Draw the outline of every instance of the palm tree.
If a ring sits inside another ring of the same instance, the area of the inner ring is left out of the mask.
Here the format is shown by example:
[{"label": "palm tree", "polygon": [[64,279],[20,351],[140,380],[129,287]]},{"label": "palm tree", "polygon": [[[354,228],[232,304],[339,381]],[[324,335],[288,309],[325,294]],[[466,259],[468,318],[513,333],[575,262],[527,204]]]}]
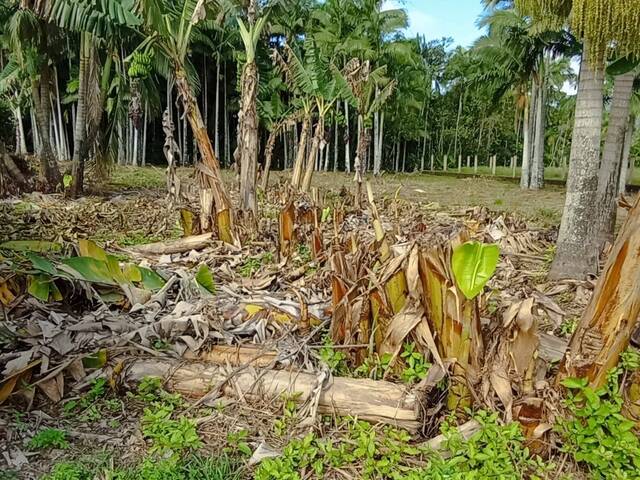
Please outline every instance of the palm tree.
[{"label": "palm tree", "polygon": [[50,136],[51,106],[50,99],[52,76],[51,62],[56,53],[62,51],[56,43],[61,39],[55,26],[37,17],[33,11],[27,9],[19,8],[14,4],[13,13],[9,21],[10,44],[14,54],[14,61],[27,75],[30,83],[31,99],[35,115],[36,126],[38,134],[39,156],[39,187],[45,191],[52,191],[60,185],[61,177],[54,155]]},{"label": "palm tree", "polygon": [[[395,39],[402,30],[408,27],[408,17],[405,9],[385,9],[383,0],[358,0],[356,14],[359,19],[358,26],[363,38],[367,39],[369,46],[358,56],[369,61],[374,69],[388,63],[388,58],[403,59],[406,63],[417,62],[413,54],[413,48],[410,43]],[[374,149],[373,170],[376,175],[380,174],[382,162],[382,151],[384,131],[384,119],[385,113],[383,109],[377,109],[373,114],[372,118]],[[382,93],[380,88],[376,88],[373,93],[376,97]],[[360,156],[361,162],[364,157]]]},{"label": "palm tree", "polygon": [[635,67],[628,71],[615,76],[614,81],[614,88],[607,132],[603,149],[602,158],[598,180],[598,200],[596,204],[601,211],[597,217],[599,223],[596,227],[597,246],[601,246],[608,242],[612,242],[617,215],[617,199],[618,187],[626,135],[629,127],[630,109],[636,75]]},{"label": "palm tree", "polygon": [[361,203],[363,178],[371,139],[370,131],[373,117],[375,113],[380,111],[382,107],[393,93],[396,85],[396,80],[389,81],[385,76],[387,70],[385,66],[372,70],[369,61],[362,62],[354,58],[345,68],[345,76],[349,86],[347,97],[350,103],[356,107],[358,115],[359,140],[354,165],[356,188],[356,206],[360,209]]},{"label": "palm tree", "polygon": [[555,30],[543,23],[535,23],[510,6],[508,9],[492,9],[481,19],[481,25],[489,27],[489,33],[476,42],[476,49],[485,63],[481,68],[482,74],[478,80],[487,84],[493,89],[496,97],[500,96],[511,90],[515,93],[517,106],[522,113],[523,137],[523,145],[521,179],[521,189],[540,189],[544,183],[544,165],[546,110],[549,87],[549,69],[555,56],[572,48],[572,39],[560,30]]}]

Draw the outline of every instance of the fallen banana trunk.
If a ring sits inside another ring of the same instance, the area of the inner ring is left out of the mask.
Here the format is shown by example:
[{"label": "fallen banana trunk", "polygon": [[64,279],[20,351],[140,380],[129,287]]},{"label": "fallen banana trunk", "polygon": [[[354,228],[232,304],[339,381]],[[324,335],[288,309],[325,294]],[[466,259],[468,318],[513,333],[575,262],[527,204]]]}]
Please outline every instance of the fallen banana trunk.
[{"label": "fallen banana trunk", "polygon": [[[299,402],[307,402],[317,390],[317,377],[311,374],[295,371],[274,370],[248,368],[229,378],[227,370],[221,366],[198,362],[181,364],[177,362],[153,360],[136,360],[128,366],[126,381],[137,382],[148,376],[160,377],[164,379],[166,388],[192,398],[198,398],[217,390],[229,397],[238,397],[262,401],[277,401],[284,396],[294,398]],[[391,382],[336,377],[329,379],[319,397],[317,413],[344,416],[352,416],[371,422],[388,424],[415,432],[421,425],[419,411],[419,401],[415,394],[402,387]]]},{"label": "fallen banana trunk", "polygon": [[191,360],[198,360],[203,362],[224,365],[228,364],[235,367],[249,364],[256,367],[267,367],[274,364],[277,358],[277,352],[273,350],[266,350],[259,346],[255,345],[239,346],[216,345],[209,350],[196,355],[189,350],[185,353],[184,358]]},{"label": "fallen banana trunk", "polygon": [[193,250],[200,250],[210,245],[212,238],[212,233],[207,233],[198,235],[172,240],[131,247],[130,250],[136,253],[143,254],[159,255],[183,253]]}]

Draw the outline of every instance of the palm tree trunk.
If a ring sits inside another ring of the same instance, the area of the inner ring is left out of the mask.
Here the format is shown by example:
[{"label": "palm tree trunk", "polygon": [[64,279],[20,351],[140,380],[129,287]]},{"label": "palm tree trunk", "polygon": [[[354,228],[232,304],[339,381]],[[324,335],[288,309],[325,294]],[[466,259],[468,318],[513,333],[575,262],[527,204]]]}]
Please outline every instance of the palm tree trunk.
[{"label": "palm tree trunk", "polygon": [[230,134],[229,115],[227,93],[227,66],[225,61],[225,66],[224,70],[225,72],[223,88],[224,100],[224,131],[225,139],[224,143],[225,153],[225,164],[230,165],[231,149]]},{"label": "palm tree trunk", "polygon": [[319,115],[314,134],[309,154],[306,165],[306,169],[301,190],[304,192],[308,192],[310,188],[315,165],[320,145],[323,140],[324,132],[324,116]]},{"label": "palm tree trunk", "polygon": [[356,208],[360,209],[362,202],[362,185],[364,180],[366,160],[366,157],[368,153],[370,140],[370,133],[369,129],[365,127],[362,115],[358,115],[359,132],[358,139],[358,145],[354,167],[356,173],[355,177],[356,185],[356,194],[355,198]]},{"label": "palm tree trunk", "polygon": [[618,190],[619,194],[621,195],[626,193],[626,188],[630,166],[630,153],[633,141],[633,137],[636,124],[636,119],[631,115],[626,132],[623,149],[619,183]]},{"label": "palm tree trunk", "polygon": [[215,152],[218,157],[220,154],[219,115],[220,91],[220,56],[218,55],[216,62],[216,86],[215,109],[215,120],[214,124],[215,128]]},{"label": "palm tree trunk", "polygon": [[455,159],[457,155],[458,142],[459,136],[459,130],[462,113],[463,107],[463,103],[464,93],[461,93],[459,99],[458,113],[457,116],[455,132],[454,149],[453,155]]},{"label": "palm tree trunk", "polygon": [[71,197],[75,198],[83,192],[84,168],[85,158],[87,149],[85,147],[87,131],[87,123],[86,106],[88,91],[88,85],[89,65],[92,48],[90,34],[88,33],[81,33],[80,38],[79,79],[76,122],[74,130],[74,151],[72,161],[72,180],[70,188],[70,193]]},{"label": "palm tree trunk", "polygon": [[580,78],[576,102],[575,117],[565,205],[557,243],[557,252],[550,271],[550,279],[567,278],[581,279],[597,271],[598,254],[593,235],[593,228],[597,223],[598,212],[593,207],[597,199],[598,171],[600,156],[603,104],[604,69],[603,65],[591,66],[588,60],[587,45],[585,44],[580,71]]},{"label": "palm tree trunk", "polygon": [[302,125],[302,129],[299,137],[292,175],[292,179],[291,183],[294,188],[300,188],[302,181],[302,176],[305,163],[304,164],[307,143],[310,127],[310,115],[305,115]]},{"label": "palm tree trunk", "polygon": [[32,81],[32,93],[36,119],[38,130],[38,138],[40,146],[40,163],[39,178],[40,188],[44,191],[49,192],[55,190],[56,186],[60,184],[60,174],[56,163],[51,144],[50,135],[50,120],[51,116],[50,107],[50,68],[47,62],[42,62],[39,79]]},{"label": "palm tree trunk", "polygon": [[402,167],[402,171],[403,173],[406,172],[406,165],[407,147],[407,142],[405,139],[404,143],[403,154]]},{"label": "palm tree trunk", "polygon": [[[203,97],[202,112],[204,124],[208,129],[209,123],[209,115],[208,107],[209,99],[208,90],[209,77],[208,79],[207,56],[203,54]],[[219,157],[219,153],[217,149],[213,149],[218,157]]]},{"label": "palm tree trunk", "polygon": [[339,157],[339,141],[338,137],[339,133],[338,126],[338,119],[337,112],[335,116],[334,133],[334,160],[333,171],[336,172],[338,171]]},{"label": "palm tree trunk", "polygon": [[520,185],[522,189],[530,189],[532,159],[531,157],[533,140],[533,127],[535,122],[533,113],[535,110],[537,94],[537,90],[535,82],[532,82],[531,93],[525,104],[523,115],[523,146],[522,163]]},{"label": "palm tree trunk", "polygon": [[615,77],[613,99],[609,119],[609,123],[598,178],[598,200],[596,204],[600,211],[597,218],[598,222],[595,233],[598,246],[602,246],[607,242],[611,242],[613,238],[617,209],[617,191],[626,134],[629,123],[629,115],[635,74],[632,72]]},{"label": "palm tree trunk", "polygon": [[350,146],[350,140],[349,117],[349,105],[347,101],[345,101],[345,119],[346,123],[345,128],[346,128],[345,143],[345,173],[351,173]]},{"label": "palm tree trunk", "polygon": [[18,138],[16,143],[17,149],[17,153],[23,155],[27,155],[27,149],[26,140],[23,121],[21,109],[19,105],[18,105],[15,111],[16,123],[17,134]]},{"label": "palm tree trunk", "polygon": [[256,226],[257,216],[256,185],[257,177],[258,137],[258,119],[256,105],[257,101],[258,73],[255,62],[249,62],[244,67],[241,80],[241,107],[238,122],[238,147],[240,162],[240,213],[250,226]]},{"label": "palm tree trunk", "polygon": [[[212,226],[212,218],[217,228],[218,236],[223,242],[239,245],[239,239],[235,228],[232,207],[222,179],[219,163],[212,146],[197,103],[189,86],[186,74],[183,67],[178,64],[175,69],[176,85],[181,96],[186,114],[197,142],[204,168],[197,173],[201,190],[200,194],[201,204],[201,227],[206,231]],[[213,211],[215,207],[215,216]]]},{"label": "palm tree trunk", "polygon": [[144,121],[143,136],[142,148],[141,165],[146,167],[147,145],[147,139],[148,121],[149,123],[148,114],[149,107],[148,105],[148,101],[145,101]]},{"label": "palm tree trunk", "polygon": [[59,128],[60,138],[60,144],[62,148],[62,156],[64,160],[68,160],[69,156],[69,151],[66,133],[65,124],[63,120],[61,109],[61,102],[59,88],[57,68],[54,66],[54,80],[56,101],[57,111],[57,116]]},{"label": "palm tree trunk", "polygon": [[534,152],[530,178],[530,189],[537,190],[543,188],[544,184],[544,157],[545,147],[546,99],[544,75],[541,73],[541,79],[537,89],[535,120],[535,130],[533,148]]},{"label": "palm tree trunk", "polygon": [[382,169],[383,151],[384,128],[385,122],[385,113],[384,111],[380,113],[379,126],[379,132],[378,139],[377,152],[378,156],[374,163],[377,161],[377,167],[378,175],[380,174]]},{"label": "palm tree trunk", "polygon": [[263,192],[267,192],[268,182],[269,176],[273,153],[275,147],[276,139],[280,128],[274,127],[271,131],[269,135],[265,149],[265,162],[263,174],[261,187]]}]

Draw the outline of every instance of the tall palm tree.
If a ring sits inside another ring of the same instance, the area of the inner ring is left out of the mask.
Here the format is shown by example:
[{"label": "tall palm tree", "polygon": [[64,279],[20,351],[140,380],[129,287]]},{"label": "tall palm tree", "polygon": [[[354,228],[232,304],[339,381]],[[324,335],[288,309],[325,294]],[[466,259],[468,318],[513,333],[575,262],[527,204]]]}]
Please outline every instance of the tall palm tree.
[{"label": "tall palm tree", "polygon": [[51,62],[55,55],[61,51],[59,32],[54,25],[36,16],[33,11],[21,8],[14,2],[13,7],[13,13],[9,21],[10,42],[16,64],[20,66],[28,76],[30,83],[31,100],[35,114],[35,121],[38,134],[39,155],[39,177],[38,181],[41,189],[45,191],[54,191],[60,184],[61,178],[57,163],[54,156],[50,134],[51,110],[50,95],[51,91],[52,73]]},{"label": "tall palm tree", "polygon": [[356,188],[356,207],[361,207],[362,187],[371,138],[371,131],[372,119],[375,113],[379,112],[393,93],[396,86],[396,81],[387,79],[386,74],[387,70],[386,66],[373,69],[368,61],[363,62],[354,58],[345,68],[345,76],[348,83],[347,98],[356,108],[358,115],[359,140],[354,165]]},{"label": "tall palm tree", "polygon": [[597,246],[601,246],[605,243],[613,240],[614,229],[617,216],[617,196],[626,135],[628,130],[632,96],[636,77],[636,70],[634,66],[630,71],[621,73],[614,78],[614,88],[607,132],[604,144],[598,182],[598,197],[597,206],[601,210],[597,217],[599,222],[595,231]]}]

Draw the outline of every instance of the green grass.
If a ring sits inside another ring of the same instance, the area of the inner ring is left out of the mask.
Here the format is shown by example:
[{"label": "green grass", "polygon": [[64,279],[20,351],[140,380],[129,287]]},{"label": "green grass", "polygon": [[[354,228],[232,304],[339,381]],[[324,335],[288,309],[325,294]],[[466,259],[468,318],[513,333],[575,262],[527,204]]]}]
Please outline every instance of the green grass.
[{"label": "green grass", "polygon": [[108,182],[109,186],[118,190],[155,189],[166,189],[166,176],[164,168],[152,166],[148,167],[138,167],[118,166],[112,173]]}]

